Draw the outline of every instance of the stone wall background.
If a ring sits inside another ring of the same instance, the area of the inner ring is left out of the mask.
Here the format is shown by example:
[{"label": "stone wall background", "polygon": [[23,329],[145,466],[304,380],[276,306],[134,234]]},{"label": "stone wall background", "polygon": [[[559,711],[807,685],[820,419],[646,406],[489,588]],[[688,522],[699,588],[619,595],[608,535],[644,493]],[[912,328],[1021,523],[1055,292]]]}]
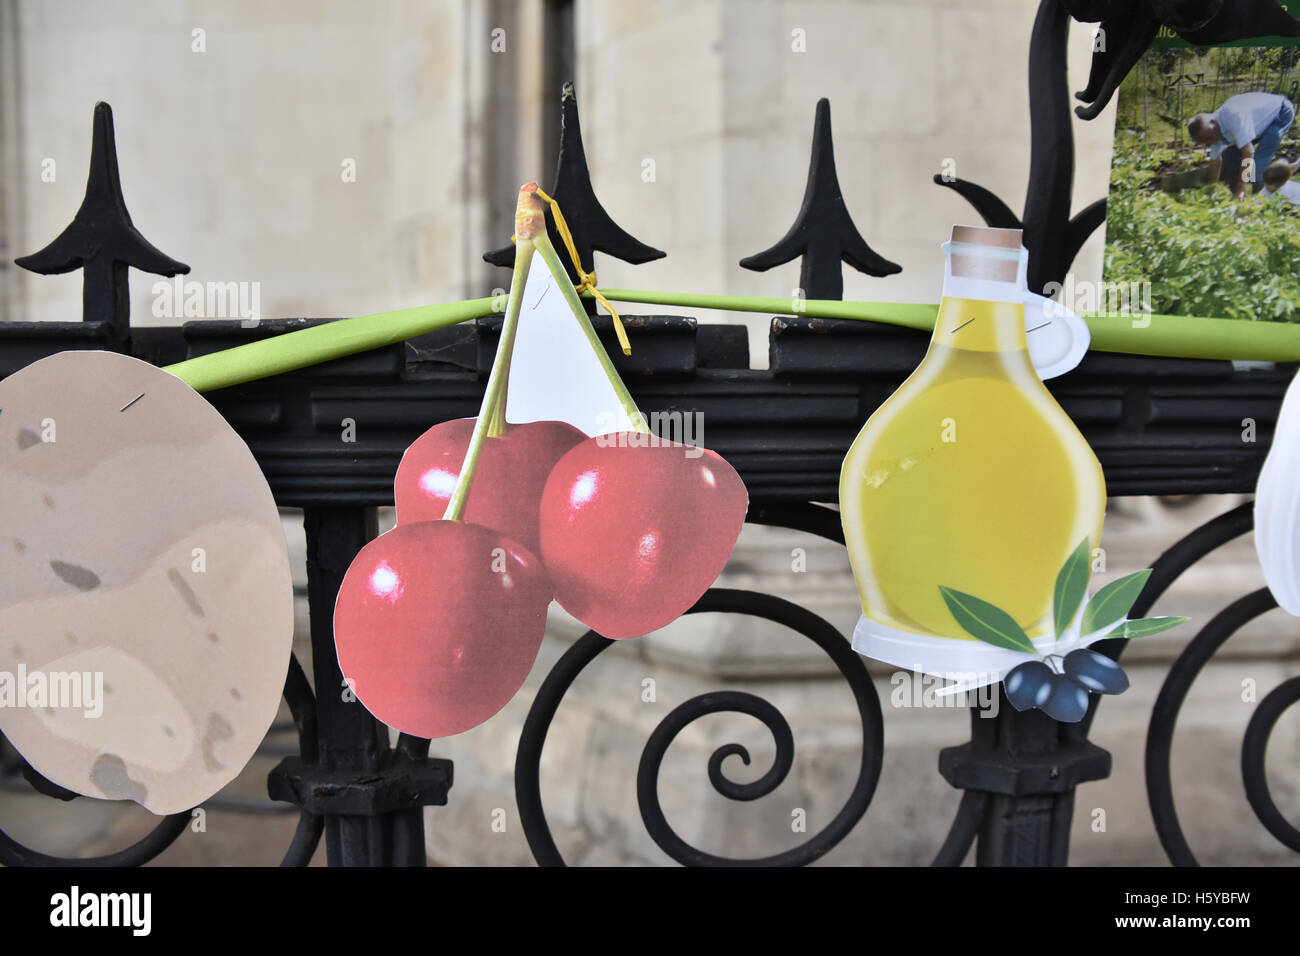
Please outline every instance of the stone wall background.
[{"label": "stone wall background", "polygon": [[[307,0],[278,6],[247,0],[0,0],[0,302],[4,319],[70,319],[80,314],[80,279],[30,276],[8,262],[49,242],[82,199],[93,103],[113,104],[124,191],[136,224],[161,250],[192,265],[191,280],[259,282],[264,317],[350,315],[484,294],[509,274],[481,263],[481,253],[506,242],[517,184],[553,176],[559,79],[574,76],[596,192],[617,222],[669,256],[640,268],[598,259],[602,285],[788,297],[798,282],[798,263],[756,275],[735,264],[783,236],[802,200],[815,100],[830,97],[840,178],[854,220],[875,249],[904,270],[883,281],[845,271],[845,298],[933,302],[943,274],[938,246],[953,222],[975,218],[963,200],[929,182],[944,161],[1019,207],[1030,159],[1026,59],[1036,0],[786,0],[450,0],[361,5],[351,0]],[[704,690],[732,687],[770,697],[795,727],[796,767],[779,791],[753,804],[732,804],[711,791],[703,768],[713,748],[734,740],[751,748],[751,767],[727,766],[738,780],[759,777],[772,757],[771,741],[754,720],[721,716],[695,723],[668,755],[660,785],[666,811],[683,837],[713,852],[752,856],[792,846],[791,811],[805,809],[810,833],[823,827],[848,795],[861,744],[848,690],[798,638],[745,619],[699,616],[605,654],[576,685],[552,728],[543,766],[543,788],[558,843],[572,862],[664,864],[666,857],[646,838],[635,809],[635,768],[647,734],[672,706]],[[1241,735],[1251,708],[1240,700],[1243,679],[1257,680],[1260,696],[1299,670],[1300,628],[1275,611],[1243,633],[1203,676],[1185,707],[1175,751],[1175,789],[1189,839],[1206,863],[1293,862],[1250,816],[1237,774]],[[936,774],[937,750],[968,737],[966,712],[891,707],[889,672],[875,670],[887,720],[884,777],[867,818],[825,863],[926,863],[940,843],[959,798]],[[510,779],[518,733],[536,686],[579,629],[558,612],[538,665],[520,698],[487,725],[432,748],[457,762],[451,806],[429,811],[430,859],[442,863],[529,863]],[[1142,792],[1142,744],[1153,698],[1188,630],[1134,648],[1133,691],[1103,707],[1092,736],[1115,755],[1114,777],[1079,790],[1073,860],[1088,864],[1163,863]],[[848,634],[858,610],[843,550],[783,532],[748,528],[721,583],[776,593],[819,612]],[[7,791],[0,794],[6,828],[52,849],[102,851],[148,823],[137,807],[68,808]],[[1147,566],[1177,535],[1233,503],[1203,498],[1181,509],[1131,498],[1113,503],[1105,535],[1111,576]],[[1189,575],[1158,610],[1206,617],[1261,582],[1249,541],[1239,541]],[[209,840],[181,840],[165,861],[273,861],[287,840],[264,838],[265,818],[228,814]],[[1076,209],[1106,192],[1113,107],[1092,123],[1077,122]],[[1300,718],[1281,722],[1269,751],[1273,795],[1290,819],[1300,819]],[[746,323],[755,367],[766,365],[766,317],[711,313],[699,319]],[[1074,26],[1070,43],[1071,89],[1084,85],[1092,27]],[[133,322],[179,321],[152,316],[152,277],[132,276]],[[1075,262],[1076,279],[1100,277],[1100,231]],[[235,795],[256,800],[266,767],[249,772]],[[790,571],[793,546],[808,548],[807,572]],[[300,552],[301,531],[289,514],[285,529]],[[642,701],[644,679],[655,679],[656,701]],[[41,181],[43,160],[55,160],[55,181]],[[356,182],[341,178],[346,159],[356,160]],[[504,52],[493,52],[494,29],[504,29]],[[1093,831],[1096,809],[1106,811],[1106,830]],[[570,46],[560,27],[576,24]]]},{"label": "stone wall background", "polygon": [[[114,106],[124,191],[137,226],[160,248],[192,266],[190,280],[259,281],[264,315],[344,316],[477,295],[509,277],[479,257],[508,240],[517,184],[552,178],[559,96],[555,58],[564,58],[554,4],[536,0],[410,0],[372,5],[323,0],[271,6],[251,0],[0,0],[5,40],[3,178],[13,186],[3,210],[4,248],[16,255],[40,248],[68,222],[83,194],[92,105],[102,99]],[[878,252],[903,266],[901,275],[876,280],[846,269],[845,298],[932,302],[942,279],[940,244],[952,223],[975,215],[962,199],[929,181],[946,160],[1017,207],[1025,191],[1029,144],[1026,60],[1035,0],[868,2],[864,0],[576,0],[573,66],[593,182],[615,220],[669,256],[640,267],[599,259],[603,284],[787,297],[798,283],[798,263],[756,275],[735,264],[784,235],[802,200],[815,102],[831,98],[840,179],[854,220]],[[32,275],[7,264],[1,272],[10,317],[64,319],[79,314],[80,282]],[[1113,110],[1090,123],[1077,122],[1076,207],[1105,194]],[[709,313],[700,320],[749,323],[755,364],[766,362],[766,317]],[[1069,44],[1073,89],[1085,79],[1092,30],[1076,24]],[[176,321],[152,316],[151,276],[132,277],[133,322]],[[1075,265],[1078,279],[1098,277],[1100,232]],[[341,163],[356,161],[356,182],[342,182]],[[504,30],[505,52],[492,53],[493,29]],[[55,160],[55,181],[40,177],[46,159]],[[194,52],[194,30],[202,30],[205,52]],[[792,51],[798,30],[807,52]]]}]

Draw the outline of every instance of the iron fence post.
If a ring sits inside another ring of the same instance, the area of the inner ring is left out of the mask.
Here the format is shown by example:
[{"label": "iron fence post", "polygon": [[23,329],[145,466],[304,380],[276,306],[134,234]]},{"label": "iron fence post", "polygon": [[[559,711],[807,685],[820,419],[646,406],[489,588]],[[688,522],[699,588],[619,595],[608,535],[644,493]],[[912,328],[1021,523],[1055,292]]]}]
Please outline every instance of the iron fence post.
[{"label": "iron fence post", "polygon": [[997,708],[972,708],[971,742],[940,752],[939,771],[954,787],[984,793],[982,818],[978,833],[976,864],[982,866],[1064,866],[1067,862],[1075,789],[1079,783],[1108,777],[1112,765],[1109,752],[1069,733],[1069,725],[1059,723],[1037,710],[1022,712],[1015,710],[1000,687]]},{"label": "iron fence post", "polygon": [[[320,770],[329,773],[378,774],[391,753],[386,728],[369,713],[345,684],[334,647],[333,608],[341,582],[356,553],[377,534],[375,508],[321,506],[304,509],[313,670],[315,678]],[[418,807],[368,815],[339,813],[325,816],[325,833],[328,865],[336,866],[424,865],[425,855],[422,809]]]}]

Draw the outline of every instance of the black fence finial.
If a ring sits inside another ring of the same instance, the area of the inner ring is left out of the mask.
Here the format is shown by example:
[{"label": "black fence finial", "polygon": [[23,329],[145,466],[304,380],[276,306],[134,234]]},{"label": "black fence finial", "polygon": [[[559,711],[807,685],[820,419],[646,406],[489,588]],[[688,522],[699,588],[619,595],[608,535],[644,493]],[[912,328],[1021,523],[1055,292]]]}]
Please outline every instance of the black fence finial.
[{"label": "black fence finial", "polygon": [[1089,120],[1098,117],[1126,76],[1165,26],[1196,48],[1260,37],[1300,37],[1300,21],[1293,17],[1278,0],[1177,0],[1143,0],[1120,2],[1113,0],[1062,0],[1074,20],[1100,23],[1095,41],[1087,87],[1074,95],[1085,103],[1074,110],[1081,119]]},{"label": "black fence finial", "polygon": [[[664,252],[642,243],[615,223],[596,197],[590,178],[590,173],[583,145],[575,92],[572,82],[566,82],[562,89],[562,121],[561,144],[554,187],[549,193],[558,203],[568,226],[584,270],[594,271],[594,252],[598,251],[629,263],[639,264],[665,257]],[[559,250],[572,281],[577,283],[578,278],[567,255],[548,208],[546,213],[549,235]],[[515,262],[513,245],[484,254],[484,260],[493,265],[509,267]]]},{"label": "black fence finial", "polygon": [[842,261],[867,275],[882,277],[900,272],[902,267],[876,254],[859,233],[844,202],[836,171],[831,130],[829,101],[823,97],[817,102],[809,172],[803,203],[794,223],[786,235],[771,248],[741,260],[740,266],[755,271],[765,271],[802,255],[800,288],[807,299],[841,299],[843,295]]},{"label": "black fence finial", "polygon": [[1029,254],[1027,281],[1029,290],[1042,295],[1054,283],[1061,283],[1084,242],[1105,221],[1106,199],[1097,200],[1070,217],[1074,167],[1074,146],[1066,72],[1066,58],[1070,13],[1059,0],[1041,0],[1032,30],[1028,66],[1031,143],[1028,184],[1022,216],[1017,216],[1005,202],[988,189],[969,181],[936,174],[933,181],[965,198],[991,228],[1021,228],[1023,244]]},{"label": "black fence finial", "polygon": [[108,321],[114,324],[118,341],[125,340],[129,332],[128,267],[167,277],[190,272],[188,266],[163,254],[143,237],[133,224],[121,192],[111,107],[102,101],[95,106],[90,167],[84,198],[71,223],[49,245],[37,252],[14,260],[20,267],[42,275],[67,273],[79,268],[83,269],[83,321]]}]

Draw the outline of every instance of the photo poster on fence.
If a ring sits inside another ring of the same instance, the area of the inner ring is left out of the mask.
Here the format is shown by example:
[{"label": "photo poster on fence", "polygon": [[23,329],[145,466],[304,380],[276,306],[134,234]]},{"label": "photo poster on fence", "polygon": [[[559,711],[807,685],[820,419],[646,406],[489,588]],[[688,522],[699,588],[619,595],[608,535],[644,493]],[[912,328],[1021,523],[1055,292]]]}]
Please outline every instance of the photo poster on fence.
[{"label": "photo poster on fence", "polygon": [[[1108,209],[1104,284],[1091,308],[1128,317],[1140,329],[1147,314],[1219,316],[1246,321],[1293,321],[1300,304],[1300,133],[1296,123],[1296,104],[1300,99],[1300,39],[1274,38],[1195,48],[1176,38],[1159,38],[1138,62],[1120,87]],[[1282,608],[1300,614],[1300,397],[1292,383],[1255,491],[1255,546],[1266,581]],[[1253,418],[1241,421],[1243,443],[1265,440]]]},{"label": "photo poster on fence", "polygon": [[139,359],[106,351],[66,351],[42,359],[0,381],[0,719],[0,731],[34,769],[60,787],[91,797],[135,801],[158,815],[185,811],[203,803],[240,773],[264,738],[280,706],[294,631],[292,578],[280,517],[270,489],[247,445],[212,406],[180,379]]},{"label": "photo poster on fence", "polygon": [[918,368],[867,420],[843,461],[839,497],[843,529],[863,609],[852,643],[862,655],[947,680],[943,696],[1004,682],[1010,702],[1019,709],[1039,708],[1058,721],[1078,721],[1086,714],[1090,692],[1119,693],[1128,681],[1114,662],[1088,648],[1101,638],[1154,633],[1182,620],[1130,621],[1126,618],[1149,572],[1137,572],[1110,583],[1087,601],[1088,584],[1098,558],[1106,498],[1103,471],[1091,447],[1036,374],[1027,345],[1024,297],[1027,258],[1019,230],[955,226],[945,252],[945,283],[930,347]]},{"label": "photo poster on fence", "polygon": [[702,446],[701,416],[680,412],[667,420],[682,427],[679,434],[652,434],[570,286],[557,284],[563,268],[534,252],[517,301],[507,302],[499,347],[510,349],[504,366],[498,357],[477,418],[436,423],[407,448],[395,477],[396,527],[365,546],[345,575],[334,612],[335,640],[343,676],[356,696],[380,721],[421,737],[443,737],[470,730],[500,711],[518,692],[538,656],[551,599],[578,621],[609,639],[634,638],[664,627],[687,611],[714,582],[731,553],[745,519],[749,498],[739,475],[722,457]]},{"label": "photo poster on fence", "polygon": [[1294,118],[1300,94],[1300,38],[1257,39],[1196,48],[1178,37],[1158,37],[1125,77],[1118,92],[1102,284],[1069,283],[1062,300],[1080,311],[1130,317],[1138,329],[1147,314],[1223,317],[1242,320],[1291,321],[1300,301],[1300,134]]}]

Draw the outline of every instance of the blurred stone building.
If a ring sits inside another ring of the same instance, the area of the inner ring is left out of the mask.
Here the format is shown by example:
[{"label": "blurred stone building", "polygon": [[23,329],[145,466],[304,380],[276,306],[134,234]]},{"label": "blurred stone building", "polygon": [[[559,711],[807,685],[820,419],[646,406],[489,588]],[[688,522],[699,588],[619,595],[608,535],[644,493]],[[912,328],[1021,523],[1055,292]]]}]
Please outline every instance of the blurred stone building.
[{"label": "blurred stone building", "polygon": [[[24,274],[10,260],[41,247],[66,224],[82,198],[94,102],[113,104],[123,186],[136,226],[164,251],[192,265],[192,280],[259,283],[261,316],[345,316],[481,295],[507,284],[508,272],[485,265],[480,255],[507,242],[518,183],[554,175],[561,81],[575,80],[594,187],[613,219],[668,257],[640,267],[598,258],[604,286],[789,297],[799,281],[798,263],[756,274],[736,264],[783,235],[802,201],[815,101],[830,97],[840,181],[854,219],[875,250],[904,267],[900,275],[875,280],[845,269],[845,299],[936,301],[943,273],[939,243],[973,211],[930,178],[942,170],[976,180],[1016,205],[1026,186],[1030,138],[1025,61],[1037,0],[415,0],[367,4],[338,0],[268,4],[246,0],[0,0],[0,319],[67,319],[80,315],[80,280]],[[849,691],[807,641],[748,619],[701,615],[606,654],[575,685],[550,732],[541,779],[559,847],[573,862],[664,863],[635,812],[636,765],[647,734],[672,707],[700,691],[730,686],[766,696],[785,711],[796,733],[795,772],[774,794],[753,804],[733,804],[714,793],[704,772],[709,752],[733,739],[749,747],[754,762],[728,772],[752,780],[766,771],[773,746],[756,721],[718,716],[692,725],[667,757],[660,791],[681,836],[713,852],[758,856],[799,843],[791,813],[804,810],[809,834],[823,827],[849,794],[861,746]],[[1242,680],[1257,680],[1262,693],[1297,671],[1297,622],[1275,611],[1238,636],[1201,679],[1186,707],[1175,749],[1175,785],[1189,838],[1207,863],[1287,860],[1250,814],[1237,775],[1241,734],[1252,707],[1242,702]],[[968,737],[967,712],[892,707],[889,670],[876,669],[887,722],[884,776],[868,816],[827,862],[926,863],[940,844],[959,797],[936,773],[937,750]],[[530,859],[515,810],[511,772],[520,726],[537,683],[580,630],[558,613],[538,666],[520,698],[489,724],[432,748],[457,762],[451,806],[430,812],[430,859],[450,863],[524,863]],[[1102,708],[1093,737],[1115,753],[1114,777],[1079,790],[1073,852],[1076,863],[1163,863],[1142,790],[1142,738],[1159,681],[1192,630],[1135,649],[1134,690]],[[747,528],[723,581],[788,597],[851,632],[858,604],[843,549],[780,532]],[[1110,576],[1146,567],[1179,532],[1233,503],[1205,498],[1175,512],[1156,501],[1116,502],[1106,528]],[[1205,617],[1261,582],[1249,540],[1192,573],[1158,610]],[[1092,123],[1077,122],[1076,208],[1106,193],[1113,107]],[[1300,816],[1300,719],[1288,715],[1270,747],[1273,794],[1292,820]],[[766,366],[766,316],[698,314],[699,320],[746,323],[754,366]],[[132,276],[133,323],[180,322],[156,313],[151,276]],[[1075,25],[1069,45],[1072,88],[1084,86],[1093,28]],[[1077,279],[1100,278],[1101,231],[1074,264]],[[792,569],[791,548],[807,549],[806,571]],[[300,554],[300,532],[288,515],[286,529]]]}]

